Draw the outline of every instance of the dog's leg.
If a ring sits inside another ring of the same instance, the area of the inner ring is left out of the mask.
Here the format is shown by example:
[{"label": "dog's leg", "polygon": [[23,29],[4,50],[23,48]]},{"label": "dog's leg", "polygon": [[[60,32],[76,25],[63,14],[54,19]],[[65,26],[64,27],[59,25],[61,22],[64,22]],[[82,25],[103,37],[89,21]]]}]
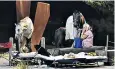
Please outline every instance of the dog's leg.
[{"label": "dog's leg", "polygon": [[26,46],[26,38],[24,36],[23,39],[21,46],[21,52],[28,52],[28,48]]},{"label": "dog's leg", "polygon": [[26,41],[26,46],[29,50],[30,53],[31,51],[31,38],[29,39],[26,38],[27,42]]}]

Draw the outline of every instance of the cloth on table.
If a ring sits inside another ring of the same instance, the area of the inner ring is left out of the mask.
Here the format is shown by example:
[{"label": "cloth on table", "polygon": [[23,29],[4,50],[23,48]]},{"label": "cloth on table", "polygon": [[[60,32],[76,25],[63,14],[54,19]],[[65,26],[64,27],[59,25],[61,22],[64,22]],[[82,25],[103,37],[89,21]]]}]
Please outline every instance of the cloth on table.
[{"label": "cloth on table", "polygon": [[[57,60],[70,59],[74,59],[81,58],[85,59],[83,58],[88,59],[107,59],[107,56],[94,56],[86,55],[86,53],[85,52],[81,52],[77,54],[72,53],[66,54],[63,56],[64,55],[54,56],[49,55],[51,56],[40,55],[42,54],[36,54],[36,52],[31,52],[29,53],[20,53],[19,56],[21,58],[31,58],[32,57],[37,58],[41,58],[42,59],[54,61],[55,59],[55,61]],[[16,55],[16,54],[15,53],[15,55]]]},{"label": "cloth on table", "polygon": [[[17,56],[16,55],[18,56],[16,57],[25,58],[29,57],[27,58],[31,57],[35,57],[37,54],[37,52],[32,52],[28,53],[13,53],[13,56]],[[19,55],[17,55],[17,54],[18,54]]]},{"label": "cloth on table", "polygon": [[50,56],[52,55],[48,56],[50,57],[46,56],[39,54],[38,54],[34,57],[39,58],[40,58],[48,60],[60,60],[65,58],[61,55],[57,56]]},{"label": "cloth on table", "polygon": [[7,42],[5,43],[0,43],[0,47],[3,48],[11,48],[12,46],[12,42]]}]

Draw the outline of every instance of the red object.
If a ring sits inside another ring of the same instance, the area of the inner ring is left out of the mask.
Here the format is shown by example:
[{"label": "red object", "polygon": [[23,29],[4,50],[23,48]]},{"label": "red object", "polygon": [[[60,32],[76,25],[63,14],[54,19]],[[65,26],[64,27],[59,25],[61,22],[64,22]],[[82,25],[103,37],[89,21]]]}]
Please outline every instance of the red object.
[{"label": "red object", "polygon": [[11,42],[8,42],[4,43],[0,43],[0,47],[5,48],[11,48],[12,47],[12,43]]}]

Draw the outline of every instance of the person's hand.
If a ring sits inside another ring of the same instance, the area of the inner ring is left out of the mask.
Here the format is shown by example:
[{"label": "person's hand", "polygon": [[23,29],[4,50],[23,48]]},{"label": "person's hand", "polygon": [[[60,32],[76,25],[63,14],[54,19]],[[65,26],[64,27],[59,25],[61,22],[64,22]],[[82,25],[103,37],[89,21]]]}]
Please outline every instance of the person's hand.
[{"label": "person's hand", "polygon": [[88,35],[82,34],[81,37],[81,39],[85,39],[89,36]]},{"label": "person's hand", "polygon": [[86,31],[84,28],[82,31],[82,36]]}]

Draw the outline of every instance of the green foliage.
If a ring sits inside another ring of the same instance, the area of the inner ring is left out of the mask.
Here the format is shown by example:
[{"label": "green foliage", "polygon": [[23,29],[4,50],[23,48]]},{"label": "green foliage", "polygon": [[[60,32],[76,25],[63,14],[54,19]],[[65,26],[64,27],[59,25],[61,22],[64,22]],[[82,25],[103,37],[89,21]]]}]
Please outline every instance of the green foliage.
[{"label": "green foliage", "polygon": [[28,64],[26,63],[27,62],[21,61],[17,64],[17,66],[13,68],[15,69],[28,69]]},{"label": "green foliage", "polygon": [[0,53],[0,57],[2,57],[8,60],[9,58],[9,54],[7,53]]},{"label": "green foliage", "polygon": [[89,1],[84,1],[85,3],[89,5],[93,8],[97,10],[100,14],[101,11],[103,15],[114,15],[114,1],[99,1],[87,0]]}]

